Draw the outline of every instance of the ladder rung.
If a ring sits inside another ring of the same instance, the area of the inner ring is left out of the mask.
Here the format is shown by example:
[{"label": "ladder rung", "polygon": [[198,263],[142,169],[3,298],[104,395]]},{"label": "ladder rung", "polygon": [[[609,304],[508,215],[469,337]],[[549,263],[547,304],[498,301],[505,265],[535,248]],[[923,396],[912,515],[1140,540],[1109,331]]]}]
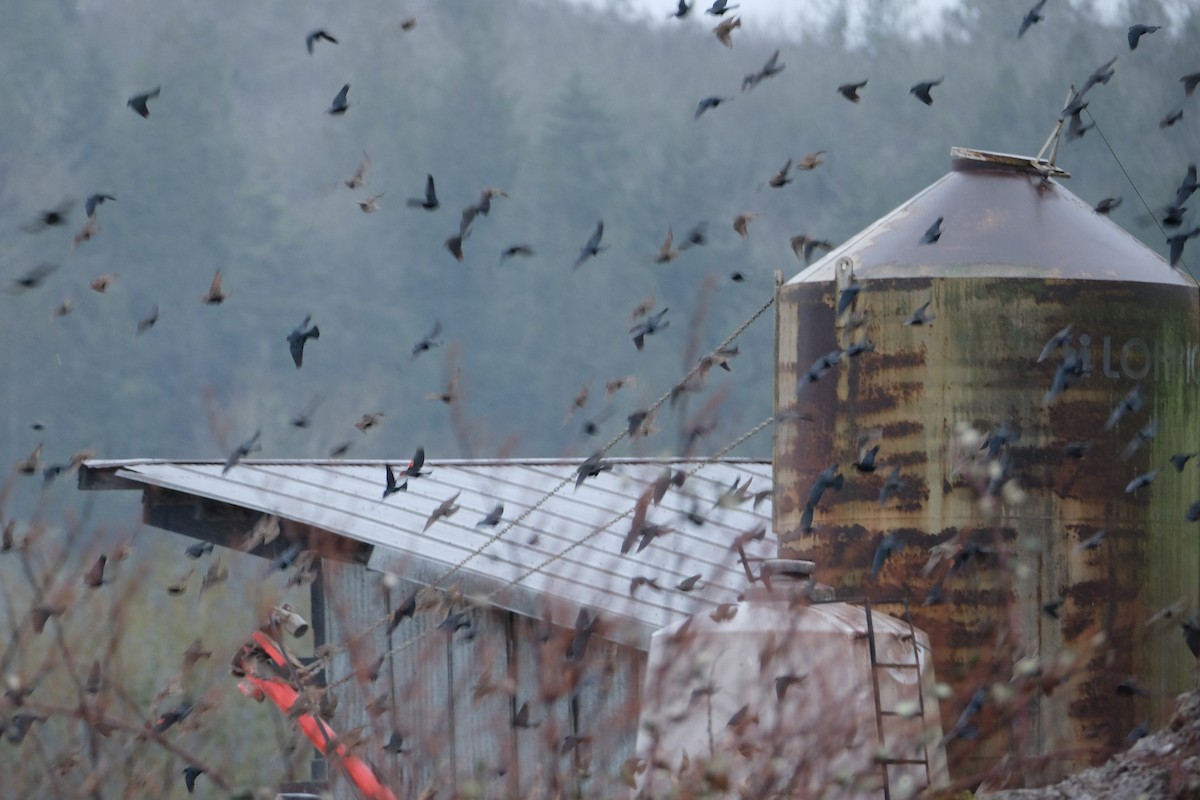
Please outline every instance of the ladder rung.
[{"label": "ladder rung", "polygon": [[876,662],[875,667],[892,668],[902,668],[917,669],[922,665],[915,663],[900,663]]},{"label": "ladder rung", "polygon": [[926,759],[904,759],[883,758],[878,759],[878,763],[892,765],[925,765],[928,763]]}]

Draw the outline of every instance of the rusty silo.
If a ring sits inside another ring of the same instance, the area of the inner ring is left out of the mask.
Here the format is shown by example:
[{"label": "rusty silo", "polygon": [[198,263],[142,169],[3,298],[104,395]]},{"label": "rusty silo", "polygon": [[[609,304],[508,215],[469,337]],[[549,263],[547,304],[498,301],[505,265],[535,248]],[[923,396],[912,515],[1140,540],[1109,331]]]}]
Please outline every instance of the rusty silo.
[{"label": "rusty silo", "polygon": [[[1157,610],[1181,599],[1195,611],[1200,583],[1200,536],[1184,512],[1200,495],[1195,460],[1177,472],[1170,456],[1200,448],[1200,423],[1195,402],[1200,344],[1197,284],[1058,184],[1067,173],[1033,159],[954,148],[951,172],[778,288],[777,314],[777,403],[775,528],[781,536],[780,557],[813,559],[820,579],[843,596],[910,597],[916,624],[931,634],[937,677],[955,687],[957,698],[941,705],[947,731],[979,685],[1012,685],[1014,656],[1041,657],[1045,666],[1066,649],[1082,654],[1075,675],[1059,686],[1047,676],[1023,726],[991,726],[1003,706],[994,695],[983,705],[983,737],[947,745],[953,777],[960,777],[1018,749],[1032,755],[1063,754],[1045,774],[1025,773],[1034,782],[1080,765],[1080,750],[1119,746],[1139,723],[1163,722],[1175,694],[1190,688],[1192,660],[1176,620],[1146,624]],[[820,471],[835,464],[845,476],[843,490],[827,489],[806,515]],[[877,471],[860,473],[853,466],[862,445],[879,444]],[[889,533],[896,550],[871,581],[872,557]],[[880,489],[894,467],[900,467],[901,489],[880,505]],[[1111,413],[1134,389],[1143,402],[1107,427]],[[1023,651],[995,650],[1006,629],[1022,637]],[[1037,361],[1046,341],[1069,325],[1063,346]],[[1161,469],[1152,484],[1127,492],[1131,480]],[[904,324],[928,301],[927,324]],[[966,465],[991,461],[991,475],[974,475]],[[845,348],[869,340],[876,349],[851,356]],[[929,230],[942,217],[940,239],[923,244]],[[1069,387],[1049,392],[1060,369]],[[839,298],[854,301],[839,315]]]}]

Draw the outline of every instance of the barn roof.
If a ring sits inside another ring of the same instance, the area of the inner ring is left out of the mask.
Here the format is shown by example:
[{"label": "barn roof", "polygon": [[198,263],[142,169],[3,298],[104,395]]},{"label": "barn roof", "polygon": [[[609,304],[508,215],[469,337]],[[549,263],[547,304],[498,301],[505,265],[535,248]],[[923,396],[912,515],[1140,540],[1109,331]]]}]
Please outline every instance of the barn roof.
[{"label": "barn roof", "polygon": [[[605,637],[645,649],[654,630],[737,597],[748,585],[747,573],[730,544],[740,535],[758,528],[770,530],[772,499],[717,505],[715,500],[736,481],[753,493],[772,488],[772,464],[756,460],[612,459],[613,469],[573,486],[580,460],[428,461],[429,475],[409,480],[408,489],[382,499],[385,462],[245,460],[223,475],[221,462],[150,460],[95,460],[85,463],[80,488],[142,488],[148,523],[155,524],[154,503],[169,503],[186,509],[188,501],[269,514],[355,542],[368,569],[392,573],[418,583],[448,588],[457,584],[467,595],[486,595],[493,606],[571,626],[580,607],[603,616]],[[652,541],[644,551],[620,554],[636,500],[666,468],[691,474],[681,488],[672,488],[658,506],[650,506],[646,521],[670,526],[674,531]],[[772,536],[746,542],[745,554],[751,560],[775,557],[776,545]],[[432,510],[458,491],[461,510],[423,530]],[[494,528],[475,526],[499,502],[504,504],[503,521]],[[638,577],[654,578],[662,591],[644,587],[630,597],[630,581]],[[688,593],[675,588],[682,580],[699,573],[698,587]],[[170,528],[205,538],[202,526]],[[523,515],[523,519],[493,543],[487,541]],[[690,511],[703,516],[702,525],[688,518]]]}]

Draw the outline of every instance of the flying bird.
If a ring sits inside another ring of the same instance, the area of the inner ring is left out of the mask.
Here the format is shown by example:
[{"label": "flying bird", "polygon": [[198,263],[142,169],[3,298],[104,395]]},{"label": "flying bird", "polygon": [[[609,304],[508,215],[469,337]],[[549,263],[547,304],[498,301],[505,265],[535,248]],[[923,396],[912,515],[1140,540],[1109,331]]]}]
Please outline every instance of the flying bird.
[{"label": "flying bird", "polygon": [[436,320],[430,332],[415,344],[412,349],[412,356],[414,359],[422,353],[426,352],[440,345],[441,342],[439,338],[442,328],[439,320]]},{"label": "flying bird", "polygon": [[900,466],[895,466],[887,476],[879,492],[878,503],[882,508],[890,498],[896,495],[899,490],[903,487],[903,482],[900,478]]},{"label": "flying bird", "polygon": [[28,233],[37,233],[48,227],[56,227],[65,224],[67,217],[74,205],[74,199],[67,198],[54,208],[39,212],[34,220],[22,226],[22,230]]},{"label": "flying bird", "polygon": [[497,502],[493,509],[486,514],[480,521],[476,523],[475,527],[483,527],[481,526],[495,527],[501,520],[503,515],[504,509],[503,503]]},{"label": "flying bird", "polygon": [[734,230],[744,239],[748,239],[748,223],[760,215],[756,212],[741,212],[735,218],[733,224]]},{"label": "flying bird", "polygon": [[422,468],[425,462],[425,450],[423,446],[417,446],[413,457],[405,468],[402,473],[407,477],[418,478],[431,474],[431,471],[423,471]]},{"label": "flying bird", "polygon": [[1125,489],[1125,493],[1132,493],[1138,489],[1148,485],[1156,478],[1161,470],[1155,469],[1137,476],[1126,485]]},{"label": "flying bird", "polygon": [[1073,141],[1082,138],[1087,131],[1095,127],[1095,121],[1086,125],[1082,123],[1080,115],[1082,108],[1080,110],[1070,115],[1066,134],[1068,141]]},{"label": "flying bird", "polygon": [[1137,48],[1140,38],[1145,35],[1158,31],[1161,26],[1150,26],[1142,24],[1135,24],[1129,27],[1127,34],[1127,40],[1131,51]]},{"label": "flying bird", "polygon": [[737,5],[729,6],[727,0],[714,0],[710,8],[706,9],[706,13],[718,16],[720,16],[731,10],[740,7]]},{"label": "flying bird", "polygon": [[435,183],[432,175],[428,173],[425,188],[424,198],[411,198],[407,200],[407,207],[418,207],[427,210],[433,210],[438,208],[440,204],[436,194]]},{"label": "flying bird", "polygon": [[843,84],[838,87],[837,91],[848,100],[856,104],[860,102],[860,98],[858,91],[867,85],[869,80],[865,79],[860,82]]},{"label": "flying bird", "polygon": [[672,247],[673,241],[673,232],[669,226],[668,232],[664,241],[654,259],[655,263],[666,263],[672,260],[679,254],[679,250]]},{"label": "flying bird", "polygon": [[308,339],[319,339],[320,333],[318,326],[308,327],[311,320],[311,315],[306,315],[305,320],[289,334],[287,338],[291,355],[297,369],[302,366],[304,347]]},{"label": "flying bird", "polygon": [[114,195],[103,193],[96,193],[88,196],[85,201],[85,213],[88,218],[94,218],[98,206],[107,200],[116,201],[117,199]]},{"label": "flying bird", "polygon": [[212,305],[219,305],[231,296],[231,294],[222,292],[222,276],[221,271],[219,268],[215,274],[209,290],[207,293],[201,296],[202,302]]},{"label": "flying bird", "polygon": [[833,248],[833,244],[827,241],[814,238],[804,234],[793,236],[789,239],[790,245],[797,258],[802,260],[806,265],[810,264],[814,253],[819,248],[828,251]]},{"label": "flying bird", "polygon": [[326,41],[333,44],[338,44],[338,40],[323,29],[318,29],[306,35],[305,42],[308,53],[312,54],[314,50],[314,43],[317,41]]},{"label": "flying bird", "polygon": [[688,592],[692,591],[696,588],[699,581],[702,577],[702,574],[695,574],[686,578],[676,585],[676,589],[682,592]]},{"label": "flying bird", "polygon": [[161,87],[159,86],[149,92],[138,94],[130,98],[127,102],[127,107],[131,108],[142,117],[147,119],[150,114],[148,106],[148,100],[159,97]]},{"label": "flying bird", "polygon": [[182,773],[185,781],[186,788],[189,794],[194,793],[195,783],[198,776],[204,772],[204,769],[193,765],[189,765],[183,769]]},{"label": "flying bird", "polygon": [[1107,84],[1115,73],[1113,67],[1118,57],[1114,57],[1091,73],[1085,82],[1083,88],[1079,91],[1075,97],[1081,99],[1083,95],[1094,86],[1098,84]]},{"label": "flying bird", "polygon": [[382,420],[385,415],[381,412],[369,412],[363,414],[357,422],[355,422],[355,427],[362,433],[363,433],[381,424]]},{"label": "flying bird", "polygon": [[907,326],[919,326],[929,324],[935,319],[934,315],[928,313],[928,309],[932,301],[927,301],[920,306],[907,318],[903,324]]},{"label": "flying bird", "polygon": [[371,160],[364,150],[362,161],[351,178],[344,181],[345,185],[352,190],[357,189],[365,185],[367,173],[371,165]]},{"label": "flying bird", "polygon": [[1108,197],[1104,198],[1097,203],[1093,210],[1097,213],[1102,215],[1106,215],[1120,206],[1122,202],[1122,196]]},{"label": "flying bird", "polygon": [[1189,97],[1193,95],[1198,84],[1200,84],[1200,72],[1195,72],[1182,76],[1179,81],[1184,84],[1185,95]]},{"label": "flying bird", "polygon": [[817,150],[806,154],[799,159],[795,165],[795,169],[799,170],[810,171],[824,163],[824,158],[825,150]]},{"label": "flying bird", "polygon": [[792,159],[788,158],[784,165],[768,180],[768,185],[774,188],[780,188],[787,184],[792,180],[788,175],[792,165]]},{"label": "flying bird", "polygon": [[1073,329],[1073,322],[1053,335],[1045,344],[1037,359],[1037,363],[1042,363],[1056,350],[1066,346],[1072,337]]},{"label": "flying bird", "polygon": [[385,193],[380,193],[367,198],[366,200],[358,201],[358,205],[363,212],[368,214],[376,212],[378,208],[377,202]]},{"label": "flying bird", "polygon": [[838,302],[836,310],[836,316],[841,317],[853,304],[861,290],[861,286],[855,277],[851,275],[851,279],[848,284],[839,294]]},{"label": "flying bird", "polygon": [[629,331],[637,350],[641,351],[644,347],[644,341],[645,337],[653,334],[669,326],[669,322],[663,319],[669,309],[665,308],[655,314],[650,315],[645,319],[633,327]]},{"label": "flying bird", "polygon": [[845,477],[840,471],[839,465],[834,464],[824,469],[819,473],[810,490],[810,494],[806,503],[806,508],[815,509],[819,503],[825,491],[830,488],[839,491],[843,488]]},{"label": "flying bird", "polygon": [[742,91],[747,91],[752,89],[763,80],[778,74],[786,67],[786,64],[779,64],[778,59],[780,55],[780,50],[776,49],[772,55],[758,72],[745,76],[742,86]]},{"label": "flying bird", "polygon": [[1044,19],[1040,12],[1045,4],[1046,0],[1039,0],[1025,15],[1020,25],[1017,38],[1021,38],[1024,34],[1031,26]]},{"label": "flying bird", "polygon": [[1171,127],[1177,122],[1182,119],[1183,113],[1183,107],[1180,105],[1166,114],[1160,121],[1159,124],[1160,129]]},{"label": "flying bird", "polygon": [[613,468],[613,463],[602,460],[602,451],[597,451],[588,457],[576,470],[576,476],[575,489],[578,489],[586,479],[596,477],[601,473],[605,471],[611,471]]},{"label": "flying bird", "polygon": [[920,240],[919,244],[924,245],[932,244],[938,242],[942,233],[942,225],[944,218],[940,215],[935,221],[925,232]]},{"label": "flying bird", "polygon": [[326,113],[333,115],[343,115],[349,107],[347,97],[350,84],[346,83],[332,101],[330,106]]},{"label": "flying bird", "polygon": [[935,80],[919,82],[910,88],[910,93],[917,97],[923,103],[928,106],[933,105],[933,99],[930,93],[932,88],[941,84],[944,80],[944,76]]},{"label": "flying bird", "polygon": [[668,15],[668,18],[684,19],[688,15],[692,8],[692,4],[688,4],[685,0],[678,0],[676,9]]},{"label": "flying bird", "polygon": [[461,234],[455,234],[445,240],[444,244],[446,248],[454,257],[460,263],[464,261],[464,252],[462,247],[464,236]]},{"label": "flying bird", "polygon": [[604,223],[600,219],[594,232],[590,238],[580,251],[580,253],[574,264],[574,268],[578,268],[588,259],[597,255],[608,247],[607,245],[601,246],[600,243],[604,230]]},{"label": "flying bird", "polygon": [[1196,226],[1187,232],[1177,234],[1170,237],[1166,240],[1169,246],[1169,264],[1173,267],[1178,263],[1182,256],[1184,246],[1187,240],[1200,234],[1200,226]]},{"label": "flying bird", "polygon": [[448,518],[460,509],[456,502],[461,493],[461,490],[441,503],[434,510],[427,519],[423,529],[424,532],[437,521],[444,518]]},{"label": "flying bird", "polygon": [[157,323],[159,316],[158,304],[155,304],[147,315],[138,320],[135,333],[135,336],[139,336],[152,328]]},{"label": "flying bird", "polygon": [[718,107],[720,104],[731,101],[733,98],[717,96],[709,96],[700,101],[694,114],[694,119],[698,119],[703,113],[709,109]]},{"label": "flying bird", "polygon": [[734,18],[720,21],[713,29],[714,36],[727,48],[732,48],[732,31],[737,28],[741,28],[741,21],[739,16]]},{"label": "flying bird", "polygon": [[386,499],[390,495],[407,490],[407,477],[402,483],[398,483],[396,473],[390,464],[385,466],[385,487],[382,494],[382,499]]},{"label": "flying bird", "polygon": [[96,277],[90,282],[89,287],[94,291],[101,294],[105,293],[118,279],[117,273],[107,273]]},{"label": "flying bird", "polygon": [[1195,163],[1191,163],[1188,167],[1184,178],[1177,190],[1172,201],[1171,206],[1183,212],[1182,206],[1195,191],[1200,184],[1197,179],[1197,167]]},{"label": "flying bird", "polygon": [[515,256],[530,257],[535,254],[533,247],[527,244],[516,244],[505,248],[501,253],[500,260],[504,261]]},{"label": "flying bird", "polygon": [[59,268],[56,264],[43,262],[30,270],[20,277],[15,279],[8,290],[8,294],[19,294],[42,285],[48,276]]},{"label": "flying bird", "polygon": [[225,463],[222,471],[222,475],[227,473],[243,458],[256,451],[260,450],[261,446],[259,442],[261,431],[256,431],[251,437],[237,446],[230,454]]},{"label": "flying bird", "polygon": [[874,583],[878,575],[884,566],[889,557],[903,548],[903,542],[901,541],[897,532],[893,531],[884,537],[874,554],[870,575],[870,581]]}]

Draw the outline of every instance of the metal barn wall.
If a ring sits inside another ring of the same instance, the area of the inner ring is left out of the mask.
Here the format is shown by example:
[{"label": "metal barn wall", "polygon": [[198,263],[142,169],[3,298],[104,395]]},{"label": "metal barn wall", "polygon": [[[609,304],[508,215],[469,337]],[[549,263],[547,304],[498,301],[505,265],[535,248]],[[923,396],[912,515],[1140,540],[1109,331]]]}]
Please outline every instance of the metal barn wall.
[{"label": "metal barn wall", "polygon": [[[403,580],[386,592],[380,574],[355,565],[326,561],[322,563],[327,642],[355,644],[335,650],[327,675],[331,684],[372,667],[380,655],[396,649],[385,661],[375,682],[360,674],[335,688],[338,704],[333,724],[339,734],[365,724],[371,740],[362,752],[399,797],[416,796],[432,786],[443,796],[458,792],[494,797],[527,797],[539,791],[552,796],[612,796],[624,790],[619,781],[619,764],[632,755],[645,653],[592,636],[581,661],[565,657],[575,632],[498,609],[470,611],[471,626],[452,633],[437,629],[451,609],[443,596]],[[413,592],[419,592],[418,612],[389,634],[383,620]],[[336,798],[354,798],[353,789],[331,768],[331,784]],[[382,749],[395,729],[403,735],[403,754],[388,754]],[[373,719],[366,707],[382,694],[387,696],[387,708]],[[528,702],[528,727],[514,726],[517,711]]]}]

